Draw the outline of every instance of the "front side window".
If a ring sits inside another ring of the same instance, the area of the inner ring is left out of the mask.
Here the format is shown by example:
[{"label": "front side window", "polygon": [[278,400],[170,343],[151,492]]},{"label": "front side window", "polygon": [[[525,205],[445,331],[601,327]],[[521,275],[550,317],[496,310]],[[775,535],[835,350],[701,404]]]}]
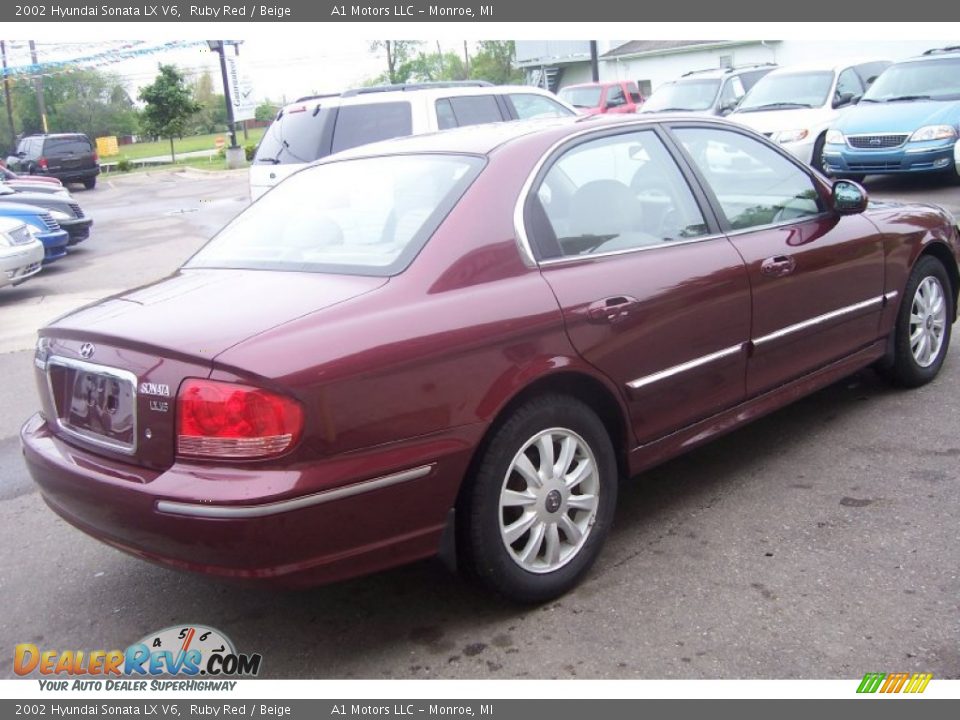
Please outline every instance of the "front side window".
[{"label": "front side window", "polygon": [[438,124],[441,129],[502,121],[503,117],[494,95],[482,95],[478,96],[464,96],[438,99],[436,105],[438,116]]},{"label": "front side window", "polygon": [[190,268],[222,268],[339,273],[384,276],[399,273],[410,263],[483,167],[483,160],[479,157],[440,154],[373,157],[311,166],[289,177],[235,218],[184,266]]},{"label": "front side window", "polygon": [[836,91],[837,99],[841,99],[843,95],[847,95],[851,98],[860,98],[863,94],[863,86],[858,75],[853,68],[848,68],[840,73],[838,77]]},{"label": "front side window", "polygon": [[397,137],[412,135],[412,118],[410,102],[385,102],[341,106],[338,113],[331,151],[335,153],[351,148]]},{"label": "front side window", "polygon": [[791,221],[816,216],[823,211],[819,194],[811,178],[795,164],[758,140],[733,131],[698,128],[680,128],[674,132],[705,178],[717,199],[732,229],[737,230]]},{"label": "front side window", "polygon": [[609,107],[614,107],[624,105],[626,101],[623,91],[620,86],[612,86],[608,88],[607,93],[606,105]]},{"label": "front side window", "polygon": [[551,166],[533,200],[535,212],[543,221],[534,220],[532,233],[544,258],[579,256],[628,250],[707,235],[708,228],[690,189],[670,154],[653,131],[640,131],[597,139],[577,145],[565,153]]}]

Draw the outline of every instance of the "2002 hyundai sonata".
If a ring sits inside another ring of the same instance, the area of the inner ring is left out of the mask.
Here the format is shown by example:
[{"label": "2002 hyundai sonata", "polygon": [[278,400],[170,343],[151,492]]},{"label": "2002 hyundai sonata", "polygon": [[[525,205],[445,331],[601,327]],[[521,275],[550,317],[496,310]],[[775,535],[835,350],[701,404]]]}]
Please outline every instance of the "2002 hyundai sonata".
[{"label": "2002 hyundai sonata", "polygon": [[78,528],[118,548],[164,565],[227,577],[303,585],[345,578],[436,554],[451,555],[499,592],[522,601],[542,601],[570,589],[588,570],[610,529],[620,477],[628,477],[873,363],[903,386],[932,381],[944,361],[956,312],[960,240],[955,220],[935,206],[868,204],[865,190],[848,180],[830,183],[758,135],[722,121],[658,118],[649,120],[521,123],[476,127],[360,148],[298,172],[242,213],[170,278],[80,310],[41,330],[35,360],[43,409],[21,429],[26,460],[49,506]]}]

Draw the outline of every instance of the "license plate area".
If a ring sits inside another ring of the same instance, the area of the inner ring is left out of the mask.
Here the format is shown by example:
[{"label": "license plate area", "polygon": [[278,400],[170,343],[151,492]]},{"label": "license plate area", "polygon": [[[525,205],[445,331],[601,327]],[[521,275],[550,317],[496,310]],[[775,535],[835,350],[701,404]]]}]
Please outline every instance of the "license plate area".
[{"label": "license plate area", "polygon": [[57,416],[56,424],[63,433],[90,445],[132,455],[136,449],[136,396],[137,380],[134,373],[69,358],[49,357],[47,361],[47,381]]}]

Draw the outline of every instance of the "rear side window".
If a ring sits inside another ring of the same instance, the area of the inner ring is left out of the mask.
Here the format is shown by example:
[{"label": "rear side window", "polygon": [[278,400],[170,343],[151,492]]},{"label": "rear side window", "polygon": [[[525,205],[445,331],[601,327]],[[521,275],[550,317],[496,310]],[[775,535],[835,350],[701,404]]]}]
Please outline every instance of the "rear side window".
[{"label": "rear side window", "polygon": [[83,154],[89,154],[93,152],[90,141],[84,136],[73,136],[69,137],[47,138],[44,147],[44,155],[50,155]]},{"label": "rear side window", "polygon": [[346,106],[341,106],[339,110],[332,145],[331,152],[336,153],[350,148],[396,137],[412,135],[412,114],[409,102],[388,102]]},{"label": "rear side window", "polygon": [[498,122],[504,120],[494,95],[482,95],[478,96],[453,97],[438,100],[436,104],[440,130],[452,127]]},{"label": "rear side window", "polygon": [[516,114],[518,119],[565,117],[573,114],[570,110],[559,103],[547,97],[535,94],[518,93],[505,95],[507,102],[511,104]]},{"label": "rear side window", "polygon": [[312,103],[285,108],[269,127],[259,144],[254,163],[274,164],[310,163],[323,155],[323,139],[326,131],[327,143],[329,143],[329,133],[327,129],[331,116],[331,111],[318,103]]}]

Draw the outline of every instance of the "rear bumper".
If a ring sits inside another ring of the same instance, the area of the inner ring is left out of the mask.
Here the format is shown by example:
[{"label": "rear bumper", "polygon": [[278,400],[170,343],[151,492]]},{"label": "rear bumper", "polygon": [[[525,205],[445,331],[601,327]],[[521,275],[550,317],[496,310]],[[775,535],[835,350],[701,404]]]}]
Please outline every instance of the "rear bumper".
[{"label": "rear bumper", "polygon": [[924,143],[907,143],[900,147],[888,150],[865,150],[852,148],[846,145],[829,145],[825,147],[824,158],[827,171],[832,174],[895,174],[941,172],[954,169],[960,169],[960,143],[953,141],[944,144],[942,140]]},{"label": "rear bumper", "polygon": [[47,173],[47,176],[55,178],[59,180],[63,183],[70,182],[80,182],[94,178],[100,174],[100,169],[98,165],[94,167],[52,171]]},{"label": "rear bumper", "polygon": [[[20,430],[25,461],[47,504],[67,521],[93,537],[135,556],[170,567],[243,581],[254,581],[289,587],[309,586],[364,574],[437,554],[448,513],[481,430],[477,427],[462,428],[386,450],[283,469],[256,469],[177,464],[164,471],[155,471],[98,456],[57,439],[38,414]],[[343,483],[334,479],[352,471],[356,480]]]}]

